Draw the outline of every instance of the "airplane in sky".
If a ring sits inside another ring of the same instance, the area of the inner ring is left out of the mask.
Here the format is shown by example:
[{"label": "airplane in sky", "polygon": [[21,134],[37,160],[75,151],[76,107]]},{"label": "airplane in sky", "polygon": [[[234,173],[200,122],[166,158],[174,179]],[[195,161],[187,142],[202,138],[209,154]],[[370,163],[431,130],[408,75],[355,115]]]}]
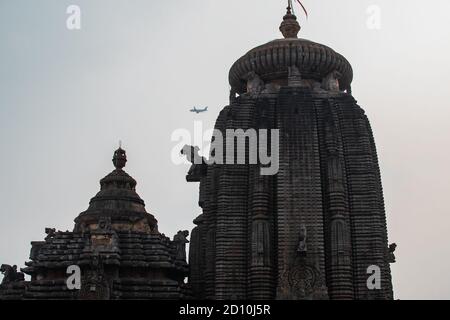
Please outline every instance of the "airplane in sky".
[{"label": "airplane in sky", "polygon": [[198,114],[201,113],[206,112],[208,111],[208,107],[206,107],[203,109],[197,109],[195,106],[194,108],[190,110],[190,112],[194,112]]}]

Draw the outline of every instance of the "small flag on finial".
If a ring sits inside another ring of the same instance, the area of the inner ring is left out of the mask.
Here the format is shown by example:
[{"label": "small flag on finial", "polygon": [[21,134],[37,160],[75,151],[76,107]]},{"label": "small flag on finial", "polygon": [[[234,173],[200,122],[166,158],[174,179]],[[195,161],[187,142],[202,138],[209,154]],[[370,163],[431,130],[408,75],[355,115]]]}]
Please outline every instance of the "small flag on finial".
[{"label": "small flag on finial", "polygon": [[[308,19],[308,13],[305,7],[300,0],[295,0],[298,2],[305,14],[307,19]],[[290,9],[291,7],[294,12],[294,10],[292,4],[292,0],[289,0],[288,4]]]}]

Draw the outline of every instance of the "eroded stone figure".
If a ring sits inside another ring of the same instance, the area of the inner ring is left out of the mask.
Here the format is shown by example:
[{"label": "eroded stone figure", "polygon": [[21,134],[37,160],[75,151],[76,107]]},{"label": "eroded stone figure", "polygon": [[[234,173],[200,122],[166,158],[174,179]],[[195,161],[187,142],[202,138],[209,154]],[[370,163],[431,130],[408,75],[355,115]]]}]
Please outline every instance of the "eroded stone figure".
[{"label": "eroded stone figure", "polygon": [[312,84],[312,90],[315,92],[325,92],[327,91],[322,88],[322,83],[317,81],[314,81],[313,79]]},{"label": "eroded stone figure", "polygon": [[306,228],[303,224],[300,228],[299,243],[297,248],[297,252],[301,254],[305,254],[307,251],[307,244],[306,242],[307,232]]},{"label": "eroded stone figure", "polygon": [[186,158],[190,163],[195,164],[201,164],[203,161],[203,156],[202,158],[199,154],[200,149],[198,146],[194,146],[186,145],[182,148],[181,153],[182,155],[186,156]]},{"label": "eroded stone figure", "polygon": [[46,227],[45,232],[47,235],[45,239],[46,240],[50,239],[54,237],[56,233],[56,229],[54,228],[47,228]]},{"label": "eroded stone figure", "polygon": [[288,69],[288,84],[289,86],[300,87],[302,86],[302,79],[300,71],[298,67],[294,66],[290,66]]},{"label": "eroded stone figure", "polygon": [[335,70],[329,74],[323,79],[322,84],[322,88],[325,90],[329,91],[336,92],[340,91],[340,87],[339,80],[342,76],[343,75],[339,72]]},{"label": "eroded stone figure", "polygon": [[17,266],[16,265],[12,266],[6,264],[2,264],[0,268],[0,272],[4,275],[1,285],[6,285],[10,283],[24,281],[24,275],[22,272],[18,272],[17,270]]},{"label": "eroded stone figure", "polygon": [[189,235],[189,231],[185,230],[186,231],[180,231],[174,236],[173,241],[175,243],[177,251],[177,259],[181,260],[186,261],[186,244],[190,242],[186,239]]},{"label": "eroded stone figure", "polygon": [[206,167],[206,162],[205,158],[199,155],[199,151],[200,151],[199,147],[195,146],[195,147],[189,145],[185,145],[181,151],[181,154],[185,156],[188,161],[192,164],[188,172],[187,177],[188,181],[195,181],[199,179],[205,173]]},{"label": "eroded stone figure", "polygon": [[396,251],[397,245],[398,244],[394,243],[389,245],[389,255],[388,259],[389,263],[394,263],[396,262],[396,258],[394,252]]},{"label": "eroded stone figure", "polygon": [[258,94],[262,92],[265,88],[265,86],[264,82],[256,72],[252,71],[248,73],[246,77],[247,81],[247,93],[254,94]]},{"label": "eroded stone figure", "polygon": [[269,83],[265,85],[265,89],[261,92],[264,93],[270,93],[268,94],[274,93],[278,93],[280,91],[281,87],[279,84],[273,83]]}]

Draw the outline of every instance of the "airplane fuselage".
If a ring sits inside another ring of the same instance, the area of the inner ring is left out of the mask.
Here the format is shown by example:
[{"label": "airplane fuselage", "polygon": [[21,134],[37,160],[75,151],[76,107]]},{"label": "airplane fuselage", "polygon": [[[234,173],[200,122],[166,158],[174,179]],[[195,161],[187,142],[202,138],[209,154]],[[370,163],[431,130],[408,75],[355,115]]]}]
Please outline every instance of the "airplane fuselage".
[{"label": "airplane fuselage", "polygon": [[203,109],[196,109],[194,106],[194,108],[190,110],[190,112],[194,112],[198,114],[200,113],[207,112],[208,108],[209,107],[207,107]]}]

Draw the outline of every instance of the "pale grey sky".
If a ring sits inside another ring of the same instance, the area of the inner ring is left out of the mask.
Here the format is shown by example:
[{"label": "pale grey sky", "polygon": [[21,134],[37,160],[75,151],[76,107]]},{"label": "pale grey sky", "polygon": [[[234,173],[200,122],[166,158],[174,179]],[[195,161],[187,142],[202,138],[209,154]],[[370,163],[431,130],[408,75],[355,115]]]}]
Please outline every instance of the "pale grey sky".
[{"label": "pale grey sky", "polygon": [[[280,37],[278,29],[288,1],[276,0],[176,1],[120,0],[0,0],[0,144],[4,150],[0,163],[0,262],[22,266],[28,258],[31,241],[43,239],[45,226],[72,230],[74,218],[87,208],[89,200],[99,189],[99,180],[113,169],[111,159],[118,142],[122,140],[129,159],[126,169],[138,182],[138,192],[146,202],[148,211],[158,218],[160,231],[171,236],[179,229],[192,229],[192,220],[201,212],[197,205],[198,185],[184,182],[188,166],[175,166],[171,161],[171,133],[178,128],[193,130],[194,120],[203,120],[204,128],[211,128],[220,110],[228,101],[228,71],[234,61],[253,47]],[[415,0],[303,0],[311,15],[306,23],[302,17],[301,37],[328,45],[347,57],[354,69],[353,93],[370,118],[378,147],[385,194],[390,241],[398,244],[393,274],[396,299],[450,299],[450,212],[447,201],[450,194],[450,132],[449,121],[450,29],[448,0],[419,1]],[[73,3],[81,7],[81,30],[69,31],[66,27],[66,8]],[[367,29],[367,9],[372,4],[381,8],[381,30]],[[209,113],[198,115],[187,112],[194,106],[209,106]]]}]

